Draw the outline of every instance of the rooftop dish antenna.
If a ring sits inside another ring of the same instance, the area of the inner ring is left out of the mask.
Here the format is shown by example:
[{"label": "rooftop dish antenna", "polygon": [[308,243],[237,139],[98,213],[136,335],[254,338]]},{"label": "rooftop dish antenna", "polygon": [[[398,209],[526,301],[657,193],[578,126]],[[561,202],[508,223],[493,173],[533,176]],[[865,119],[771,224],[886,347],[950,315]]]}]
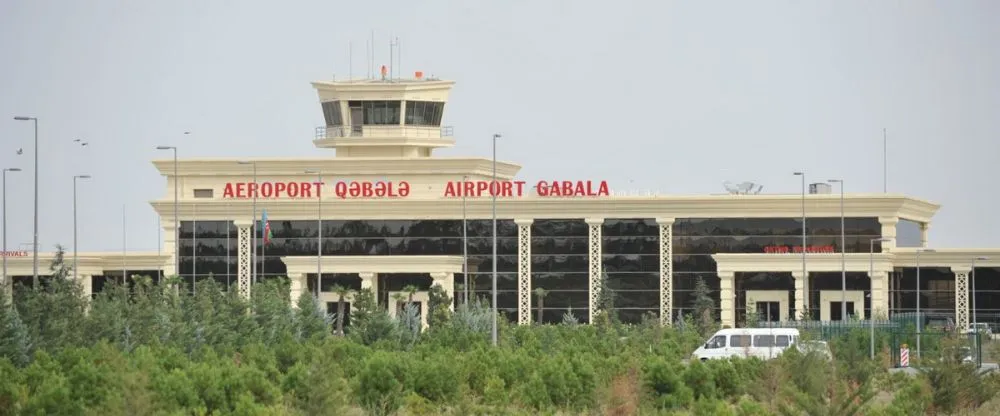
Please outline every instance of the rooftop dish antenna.
[{"label": "rooftop dish antenna", "polygon": [[735,183],[728,181],[723,183],[726,190],[733,195],[756,195],[760,193],[763,186],[752,182],[747,182]]}]

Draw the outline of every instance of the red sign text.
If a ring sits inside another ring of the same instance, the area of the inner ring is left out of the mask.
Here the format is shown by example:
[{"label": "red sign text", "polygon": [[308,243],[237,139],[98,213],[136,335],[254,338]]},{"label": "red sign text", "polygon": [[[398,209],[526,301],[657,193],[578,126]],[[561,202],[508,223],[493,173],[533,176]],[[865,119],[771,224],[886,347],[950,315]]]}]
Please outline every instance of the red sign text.
[{"label": "red sign text", "polygon": [[[227,183],[224,188],[223,197],[227,199],[268,198],[310,198],[321,197],[325,182],[238,182],[236,183]],[[334,182],[332,191],[335,196],[342,199],[353,198],[390,198],[407,197],[410,193],[410,185],[406,181],[396,182],[379,181],[375,182],[366,181]]]},{"label": "red sign text", "polygon": [[[773,246],[764,246],[764,253],[778,254],[787,253],[803,253],[802,246],[784,246],[777,245]],[[835,253],[836,251],[834,246],[806,246],[806,253]]]},{"label": "red sign text", "polygon": [[14,251],[0,251],[1,254],[2,252],[2,257],[26,257],[28,256],[28,252],[23,250],[16,250]]},{"label": "red sign text", "polygon": [[[525,181],[449,181],[445,186],[444,197],[448,198],[459,197],[479,197],[486,196],[509,197],[520,197],[525,195]],[[538,181],[533,188],[536,196],[545,197],[582,197],[609,196],[608,186],[606,181],[595,182],[591,181]]]}]

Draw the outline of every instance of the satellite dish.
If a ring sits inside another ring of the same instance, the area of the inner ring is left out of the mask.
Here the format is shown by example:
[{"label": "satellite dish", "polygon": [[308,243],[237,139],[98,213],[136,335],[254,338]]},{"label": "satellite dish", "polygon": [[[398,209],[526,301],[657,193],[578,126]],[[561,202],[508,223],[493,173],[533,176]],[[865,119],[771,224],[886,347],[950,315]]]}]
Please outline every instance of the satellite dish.
[{"label": "satellite dish", "polygon": [[757,184],[753,182],[749,182],[733,183],[726,180],[723,185],[730,194],[737,195],[754,195],[759,194],[762,189],[762,185]]}]

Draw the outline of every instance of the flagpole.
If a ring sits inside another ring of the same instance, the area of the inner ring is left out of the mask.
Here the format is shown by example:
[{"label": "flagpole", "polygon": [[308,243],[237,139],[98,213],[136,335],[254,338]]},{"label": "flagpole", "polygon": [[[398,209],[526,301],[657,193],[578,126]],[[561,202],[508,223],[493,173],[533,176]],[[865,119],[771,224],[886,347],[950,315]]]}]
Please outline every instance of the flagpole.
[{"label": "flagpole", "polygon": [[261,276],[260,280],[263,280],[266,275],[266,245],[268,241],[268,237],[267,234],[269,230],[268,229],[266,209],[262,209],[262,216],[261,224],[262,234],[261,255],[260,276]]},{"label": "flagpole", "polygon": [[127,205],[123,204],[122,208],[122,223],[123,227],[122,232],[123,241],[122,250],[122,261],[123,283],[127,290],[127,281],[126,258],[127,236],[126,207]]},{"label": "flagpole", "polygon": [[226,240],[226,284],[227,292],[230,288],[231,259],[231,250],[230,246],[231,236],[231,230],[232,220],[230,208],[230,204],[227,203],[226,206],[227,217]]}]

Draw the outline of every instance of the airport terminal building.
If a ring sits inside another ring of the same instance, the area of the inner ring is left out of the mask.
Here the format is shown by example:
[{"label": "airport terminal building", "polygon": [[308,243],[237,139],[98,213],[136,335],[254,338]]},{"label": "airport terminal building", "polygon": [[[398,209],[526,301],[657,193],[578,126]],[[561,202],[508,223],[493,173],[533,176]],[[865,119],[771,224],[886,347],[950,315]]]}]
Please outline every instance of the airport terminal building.
[{"label": "airport terminal building", "polygon": [[[122,273],[158,276],[179,274],[194,291],[198,282],[213,278],[246,296],[255,275],[262,279],[288,278],[293,298],[319,287],[321,300],[333,311],[338,298],[332,287],[373,288],[383,305],[415,285],[415,298],[426,306],[427,290],[436,283],[452,294],[466,290],[489,299],[494,266],[498,281],[498,306],[513,321],[525,324],[537,319],[535,288],[546,290],[542,320],[557,323],[568,309],[586,323],[602,287],[614,291],[619,317],[633,323],[649,312],[666,325],[693,309],[695,282],[704,281],[711,290],[723,325],[741,325],[749,309],[765,320],[791,320],[806,314],[820,320],[841,320],[842,268],[846,270],[846,300],[849,313],[865,317],[915,311],[919,295],[921,310],[947,314],[962,328],[972,321],[1000,323],[1000,249],[927,248],[927,234],[938,204],[899,194],[846,194],[843,205],[845,243],[841,239],[841,195],[820,184],[801,194],[755,194],[751,192],[687,196],[623,196],[606,182],[585,178],[586,173],[529,181],[518,178],[519,164],[497,160],[494,183],[492,159],[481,157],[437,157],[433,151],[455,145],[454,130],[442,122],[452,82],[415,75],[413,79],[375,79],[314,82],[325,123],[315,130],[314,145],[331,151],[330,157],[311,159],[173,159],[168,152],[153,164],[167,180],[162,198],[151,202],[163,223],[163,252],[80,253],[78,275],[86,291],[98,293],[108,279],[122,279]],[[8,257],[8,272],[16,281],[31,280],[32,257]],[[494,194],[497,223],[495,257],[492,224]],[[252,226],[266,211],[267,229]],[[41,261],[44,266],[54,254],[49,253]]]}]

